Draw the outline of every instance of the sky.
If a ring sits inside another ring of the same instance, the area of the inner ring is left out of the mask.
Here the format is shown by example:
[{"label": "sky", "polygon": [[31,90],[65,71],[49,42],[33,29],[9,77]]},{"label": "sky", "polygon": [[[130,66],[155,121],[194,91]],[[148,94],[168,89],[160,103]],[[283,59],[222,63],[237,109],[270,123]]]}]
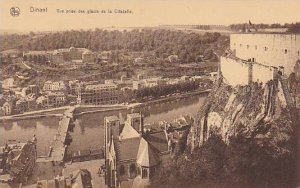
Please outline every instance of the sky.
[{"label": "sky", "polygon": [[[0,30],[27,32],[30,31],[49,31],[79,29],[90,29],[108,27],[135,27],[154,26],[170,24],[199,24],[228,25],[234,23],[246,23],[249,19],[253,23],[285,23],[300,22],[300,0],[185,0],[115,0],[0,0]],[[10,16],[10,9],[13,7],[18,7],[20,10],[20,16]],[[30,12],[30,7],[37,8],[47,8],[47,12]],[[65,10],[74,10],[76,13],[58,13],[56,9]],[[88,10],[106,11],[106,13],[102,13],[87,14]],[[115,10],[129,10],[133,13],[114,13]],[[84,13],[78,13],[78,9],[86,11]],[[113,13],[107,13],[109,9]]]}]

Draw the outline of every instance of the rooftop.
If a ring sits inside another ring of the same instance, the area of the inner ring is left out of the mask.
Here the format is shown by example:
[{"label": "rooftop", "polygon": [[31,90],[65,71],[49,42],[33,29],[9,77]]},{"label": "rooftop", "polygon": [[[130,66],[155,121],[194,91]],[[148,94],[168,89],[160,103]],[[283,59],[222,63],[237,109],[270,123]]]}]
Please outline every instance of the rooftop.
[{"label": "rooftop", "polygon": [[117,153],[118,151],[120,152],[116,155],[120,158],[118,160],[122,161],[127,160],[135,160],[137,157],[137,155],[140,143],[140,137],[136,137],[134,138],[130,138],[122,140],[118,141],[120,142],[115,142],[115,146]]},{"label": "rooftop", "polygon": [[117,88],[116,84],[98,84],[96,85],[87,85],[85,89],[88,90],[93,90],[102,89],[113,88]]},{"label": "rooftop", "polygon": [[146,167],[150,167],[155,166],[159,164],[159,156],[157,155],[157,151],[155,151],[155,148],[148,143],[145,139],[141,138],[139,146],[139,148],[137,156],[137,163],[142,166]]},{"label": "rooftop", "polygon": [[162,131],[160,132],[158,132],[150,134],[145,134],[143,137],[145,140],[161,153],[169,151],[168,150],[168,144],[166,136],[164,132]]},{"label": "rooftop", "polygon": [[141,135],[130,125],[132,124],[128,123],[128,121],[126,121],[121,133],[120,134],[120,139],[125,139],[138,137]]}]

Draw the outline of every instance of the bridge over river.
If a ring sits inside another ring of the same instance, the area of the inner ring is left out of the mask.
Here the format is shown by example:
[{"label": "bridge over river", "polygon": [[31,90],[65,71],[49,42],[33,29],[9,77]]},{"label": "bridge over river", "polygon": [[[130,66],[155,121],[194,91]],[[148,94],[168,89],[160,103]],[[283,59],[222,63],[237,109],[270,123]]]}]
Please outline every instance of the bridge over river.
[{"label": "bridge over river", "polygon": [[69,133],[68,132],[70,128],[70,127],[73,123],[73,113],[75,109],[75,107],[71,105],[64,113],[59,123],[58,129],[56,135],[55,133],[54,139],[49,149],[48,155],[47,156],[42,158],[38,158],[37,162],[63,162],[65,157],[66,152],[68,145],[67,146],[67,141]]}]

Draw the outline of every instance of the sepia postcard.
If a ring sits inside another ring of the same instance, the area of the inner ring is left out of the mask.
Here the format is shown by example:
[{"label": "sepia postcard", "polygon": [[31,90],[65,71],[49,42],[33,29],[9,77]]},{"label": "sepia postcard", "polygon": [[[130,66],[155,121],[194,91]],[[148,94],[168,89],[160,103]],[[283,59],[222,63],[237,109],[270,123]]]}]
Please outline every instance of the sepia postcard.
[{"label": "sepia postcard", "polygon": [[300,188],[300,0],[118,0],[0,0],[0,188]]}]

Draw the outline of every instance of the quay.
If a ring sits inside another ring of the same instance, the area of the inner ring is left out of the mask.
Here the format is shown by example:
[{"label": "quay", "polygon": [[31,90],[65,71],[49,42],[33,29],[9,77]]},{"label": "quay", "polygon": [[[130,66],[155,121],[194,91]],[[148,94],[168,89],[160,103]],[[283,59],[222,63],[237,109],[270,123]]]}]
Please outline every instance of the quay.
[{"label": "quay", "polygon": [[62,112],[63,112],[69,108],[69,106],[64,106],[62,107],[52,108],[48,109],[33,111],[26,112],[21,114],[17,114],[8,116],[2,116],[1,115],[0,120],[16,120],[27,119],[31,119],[43,117],[57,117],[62,116]]}]

